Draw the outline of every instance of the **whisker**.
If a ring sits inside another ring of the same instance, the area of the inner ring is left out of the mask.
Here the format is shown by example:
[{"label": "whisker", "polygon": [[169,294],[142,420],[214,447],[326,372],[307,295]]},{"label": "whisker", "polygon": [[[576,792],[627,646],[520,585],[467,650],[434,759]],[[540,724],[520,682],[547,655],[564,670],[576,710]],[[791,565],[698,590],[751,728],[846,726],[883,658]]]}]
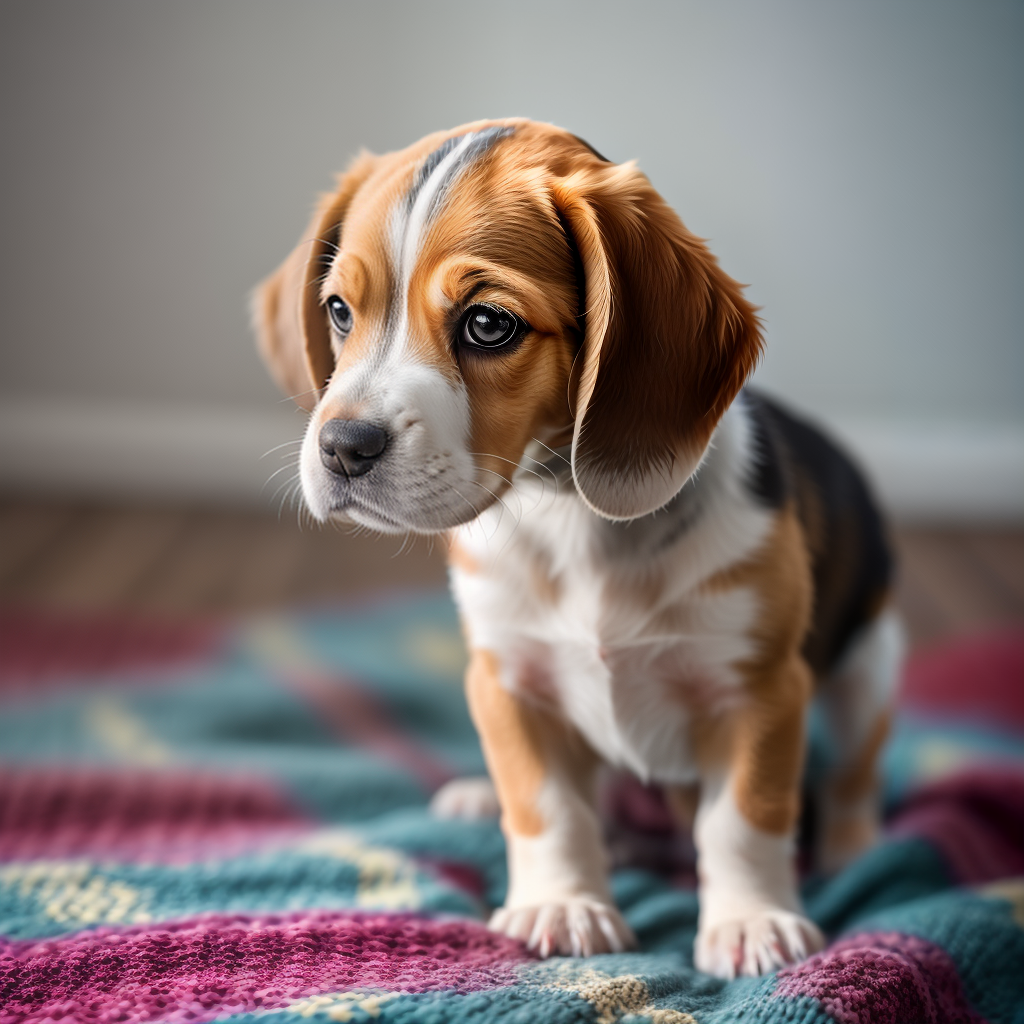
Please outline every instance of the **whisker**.
[{"label": "whisker", "polygon": [[285,504],[290,495],[294,493],[294,489],[299,480],[297,472],[292,478],[290,478],[280,485],[271,498],[271,504],[275,501],[280,493],[281,497],[278,506],[277,518],[280,522]]},{"label": "whisker", "polygon": [[311,245],[316,242],[325,245],[330,246],[336,253],[340,251],[340,245],[332,240],[332,239],[320,237],[315,237],[307,241]]},{"label": "whisker", "polygon": [[292,503],[296,510],[296,515],[300,530],[305,526],[311,530],[322,528],[322,524],[316,520],[303,497],[301,486],[297,486],[293,492]]},{"label": "whisker", "polygon": [[[297,471],[292,476],[285,479],[277,488],[271,496],[270,501],[272,502],[284,491],[299,484],[299,475]],[[282,503],[286,499],[282,497]]]},{"label": "whisker", "polygon": [[499,556],[521,523],[521,517],[515,517],[512,512],[501,498],[487,487],[481,483],[477,482],[477,486],[488,492],[501,505],[503,509],[508,511],[514,522],[512,530],[504,543],[498,553]]},{"label": "whisker", "polygon": [[262,454],[259,458],[263,459],[281,449],[293,445],[300,445],[303,443],[302,439],[292,439],[294,440],[287,441],[275,446]]},{"label": "whisker", "polygon": [[[516,495],[520,508],[520,517],[522,512],[522,498],[520,493],[513,482],[509,480],[496,471],[488,469],[485,467],[477,467],[479,470],[498,476],[499,480],[508,485],[508,490]],[[497,500],[501,500],[496,494],[488,489],[488,492],[492,494]],[[478,483],[479,487],[484,485]]]},{"label": "whisker", "polygon": [[296,401],[300,398],[314,394],[319,394],[320,388],[314,387],[307,390],[290,395],[288,395],[280,399],[277,404],[283,404],[287,402]]},{"label": "whisker", "polygon": [[480,512],[472,502],[467,498],[456,488],[452,484],[452,490],[467,504],[474,514],[474,519],[480,516]]},{"label": "whisker", "polygon": [[[522,465],[522,461],[518,462],[492,453],[472,452],[467,452],[471,456],[483,458],[491,458],[508,463],[517,469],[521,469],[525,472],[533,473],[536,472]],[[553,471],[544,463],[529,456],[524,454],[523,458],[527,459],[532,462],[553,474]]]},{"label": "whisker", "polygon": [[[509,459],[491,454],[470,452],[471,456],[483,458],[494,458],[508,463],[528,474],[537,478],[541,485],[541,494],[529,512],[535,511],[541,504],[546,493],[546,481],[539,473]],[[529,456],[523,456],[547,471],[555,485],[555,496],[559,496],[559,484],[558,477],[550,467]],[[510,480],[493,470],[478,466],[482,470],[498,476],[516,493],[518,499],[522,504],[522,497],[515,485],[514,478]]]},{"label": "whisker", "polygon": [[[535,438],[530,438],[535,442],[548,451],[557,458],[561,459],[567,465],[571,467],[571,461],[544,443]],[[542,465],[544,463],[537,463]]]},{"label": "whisker", "polygon": [[305,505],[301,500],[301,495],[298,488],[293,486],[288,495],[288,503],[290,508],[294,509],[296,516],[296,521],[300,532],[303,532],[307,521],[310,520],[311,527],[311,518]]},{"label": "whisker", "polygon": [[406,546],[410,541],[411,535],[412,537],[411,531],[407,531],[403,537],[401,547],[391,557],[392,559],[396,558],[405,552]]},{"label": "whisker", "polygon": [[[470,456],[484,458],[494,458],[508,463],[525,473],[535,477],[540,481],[543,489],[544,485],[544,478],[535,471],[504,457],[482,453],[469,452]],[[514,473],[512,479],[507,478],[496,471],[487,469],[483,467],[477,467],[502,479],[511,489],[515,490]],[[558,492],[558,482],[557,477],[550,468],[541,463],[536,463],[549,472],[556,486],[556,495]]]},{"label": "whisker", "polygon": [[261,488],[261,492],[281,473],[290,469],[295,470],[299,465],[298,459],[290,462],[271,473]]}]

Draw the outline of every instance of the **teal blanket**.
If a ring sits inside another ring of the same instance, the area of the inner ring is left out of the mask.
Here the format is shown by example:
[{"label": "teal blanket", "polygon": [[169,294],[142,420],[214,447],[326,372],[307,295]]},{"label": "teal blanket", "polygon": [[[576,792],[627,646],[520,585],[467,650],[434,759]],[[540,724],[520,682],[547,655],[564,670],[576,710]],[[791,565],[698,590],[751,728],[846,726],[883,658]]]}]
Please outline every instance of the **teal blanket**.
[{"label": "teal blanket", "polygon": [[449,599],[426,594],[355,609],[320,611],[223,625],[64,620],[11,612],[0,624],[0,1021],[387,1021],[648,1022],[801,1021],[813,1022],[1024,1021],[1024,641],[1015,633],[994,634],[920,657],[909,668],[904,703],[886,759],[887,840],[837,877],[804,879],[805,905],[831,941],[824,953],[771,977],[723,982],[694,970],[691,950],[698,916],[689,848],[661,815],[660,796],[625,780],[608,801],[610,838],[620,865],[613,876],[614,896],[641,943],[639,953],[541,961],[483,926],[506,886],[503,839],[496,824],[434,821],[424,805],[445,779],[484,770],[462,695],[463,651]]}]

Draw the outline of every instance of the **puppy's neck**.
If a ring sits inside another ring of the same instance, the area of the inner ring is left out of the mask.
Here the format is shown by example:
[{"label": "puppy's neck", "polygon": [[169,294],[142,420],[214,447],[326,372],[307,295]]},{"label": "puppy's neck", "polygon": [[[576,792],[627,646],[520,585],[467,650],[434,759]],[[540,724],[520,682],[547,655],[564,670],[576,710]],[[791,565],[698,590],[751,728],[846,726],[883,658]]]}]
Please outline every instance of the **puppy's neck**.
[{"label": "puppy's neck", "polygon": [[[610,558],[655,557],[686,537],[709,518],[715,516],[718,507],[739,498],[745,505],[754,454],[749,412],[742,394],[724,415],[714,433],[700,466],[670,502],[653,513],[628,521],[608,521],[587,508],[576,491],[572,473],[570,444],[553,447],[535,441],[528,447],[513,478],[514,493],[504,500],[519,528],[531,532],[536,529],[549,533],[560,522],[566,543],[572,543],[575,535],[583,532]],[[506,542],[505,530],[492,524],[483,524],[500,545]],[[502,509],[490,508],[483,516],[496,521],[510,516]]]}]

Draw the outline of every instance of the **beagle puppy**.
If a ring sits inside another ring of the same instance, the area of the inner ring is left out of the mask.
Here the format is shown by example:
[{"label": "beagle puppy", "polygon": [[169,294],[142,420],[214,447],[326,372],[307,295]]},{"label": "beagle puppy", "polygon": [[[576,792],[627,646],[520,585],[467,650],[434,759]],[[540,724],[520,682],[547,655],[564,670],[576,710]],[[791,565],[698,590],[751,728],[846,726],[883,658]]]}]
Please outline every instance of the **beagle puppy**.
[{"label": "beagle puppy", "polygon": [[522,118],[471,123],[383,156],[360,155],[320,204],[301,244],[256,293],[259,346],[279,384],[311,413],[300,458],[302,493],[312,515],[391,533],[445,534],[450,548],[451,581],[471,655],[465,687],[492,781],[455,781],[434,798],[439,814],[482,814],[495,793],[508,848],[510,888],[490,925],[545,955],[622,951],[635,941],[612,899],[593,786],[599,764],[611,763],[665,788],[670,804],[695,831],[700,905],[695,965],[720,977],[766,973],[822,947],[822,933],[803,915],[793,868],[808,711],[815,694],[832,741],[817,819],[822,867],[835,869],[872,842],[877,828],[875,765],[899,662],[899,629],[889,609],[890,563],[882,523],[861,477],[829,440],[744,384],[763,350],[759,321],[743,293],[632,163],[615,165],[569,132]]}]

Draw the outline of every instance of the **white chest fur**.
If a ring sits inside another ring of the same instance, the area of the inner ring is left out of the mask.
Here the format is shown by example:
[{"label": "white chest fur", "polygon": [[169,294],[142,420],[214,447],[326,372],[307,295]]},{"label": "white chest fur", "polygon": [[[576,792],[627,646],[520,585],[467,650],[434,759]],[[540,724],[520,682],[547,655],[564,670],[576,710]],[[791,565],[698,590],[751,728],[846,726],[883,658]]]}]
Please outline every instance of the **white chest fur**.
[{"label": "white chest fur", "polygon": [[706,580],[755,551],[770,529],[770,513],[753,504],[742,483],[749,453],[749,433],[741,405],[723,419],[685,507],[625,524],[609,524],[588,511],[571,491],[535,475],[516,476],[516,494],[458,531],[456,542],[477,564],[474,571],[452,568],[452,584],[471,647],[492,650],[502,666],[504,686],[528,699],[545,705],[571,722],[603,758],[644,778],[665,783],[693,781],[695,773],[691,736],[694,718],[739,699],[736,663],[752,653],[751,629],[759,612],[756,595],[747,588],[708,589]]}]

